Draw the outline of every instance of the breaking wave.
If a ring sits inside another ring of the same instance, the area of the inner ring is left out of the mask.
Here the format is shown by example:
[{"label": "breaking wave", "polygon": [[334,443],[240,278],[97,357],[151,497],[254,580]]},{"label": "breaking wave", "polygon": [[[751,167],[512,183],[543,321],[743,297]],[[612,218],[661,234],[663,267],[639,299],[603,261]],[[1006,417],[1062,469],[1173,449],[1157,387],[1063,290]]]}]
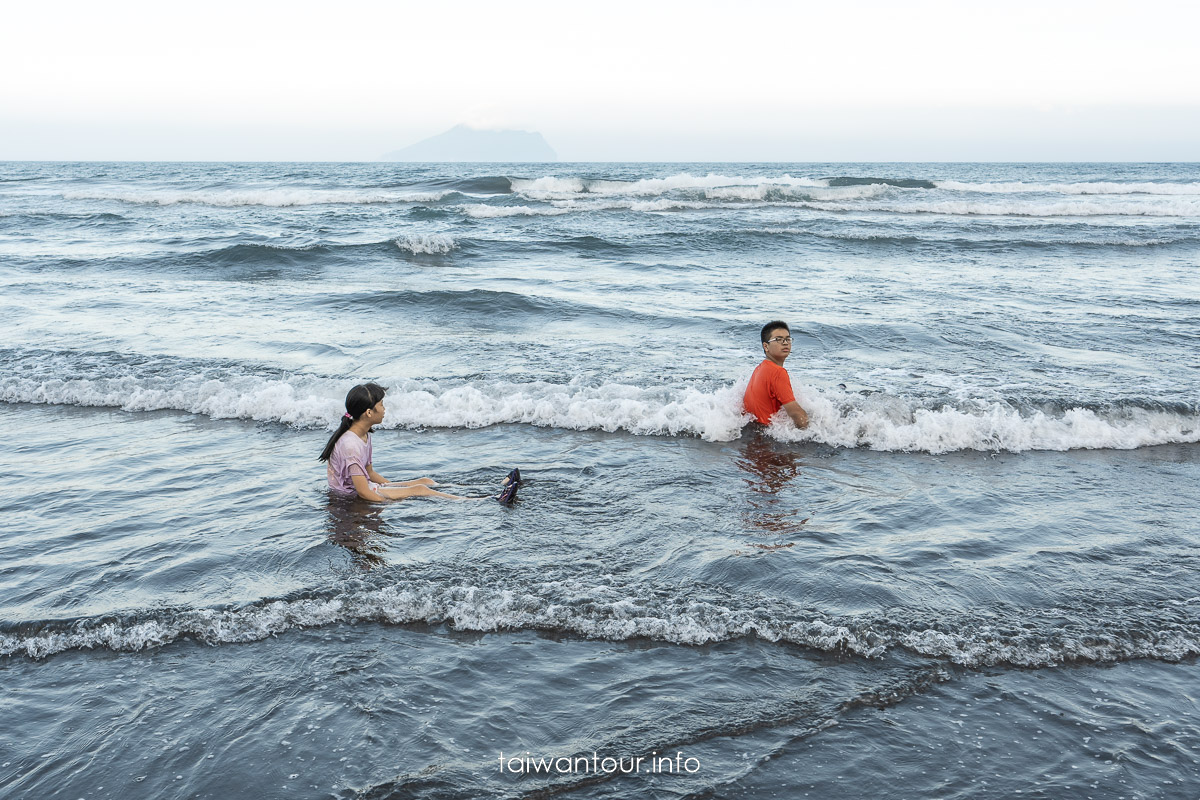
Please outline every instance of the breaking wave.
[{"label": "breaking wave", "polygon": [[581,195],[606,196],[657,196],[679,191],[703,192],[722,189],[770,187],[795,187],[828,188],[828,180],[785,175],[774,177],[763,176],[742,177],[713,174],[698,176],[681,173],[667,178],[651,178],[629,181],[547,176],[535,179],[512,179],[512,191],[518,195],[536,200],[569,199]]},{"label": "breaking wave", "polygon": [[463,206],[459,209],[468,216],[477,219],[522,216],[555,216],[569,213],[614,211],[655,212],[690,210],[744,209],[758,207],[780,207],[839,213],[875,213],[972,217],[1065,218],[1123,217],[1182,218],[1200,217],[1200,199],[1178,198],[1133,199],[1129,198],[1044,200],[1016,199],[1010,201],[923,197],[915,199],[907,196],[891,197],[889,187],[873,184],[839,189],[797,191],[776,187],[730,187],[706,190],[695,199],[684,197],[661,197],[653,200],[589,198],[587,194],[541,198],[547,205],[494,206],[483,203]]},{"label": "breaking wave", "polygon": [[[750,176],[682,173],[666,177],[620,180],[554,175],[531,178],[485,176],[414,187],[337,189],[304,188],[253,188],[234,190],[149,188],[145,189],[90,188],[62,192],[65,200],[107,200],[125,203],[163,206],[189,203],[222,207],[260,206],[275,207],[433,203],[468,197],[518,198],[553,205],[549,208],[524,205],[495,205],[485,202],[462,206],[460,210],[472,219],[556,215],[575,210],[608,210],[657,211],[725,207],[729,204],[767,203],[826,211],[865,211],[964,215],[1053,217],[1072,216],[1200,216],[1200,183],[1131,182],[1125,183],[1106,181],[1069,183],[932,181],[914,178],[840,176],[824,177],[754,175]],[[1011,200],[971,198],[980,194],[1009,196]]]},{"label": "breaking wave", "polygon": [[570,209],[548,208],[536,208],[522,205],[518,206],[491,206],[484,203],[462,206],[462,210],[468,217],[477,218],[497,218],[519,216],[554,216],[568,213]]},{"label": "breaking wave", "polygon": [[[1163,444],[1200,442],[1200,409],[1163,403],[1083,404],[1064,402],[1055,407],[1033,407],[1000,400],[936,399],[849,392],[837,387],[805,387],[798,397],[809,411],[810,427],[799,431],[780,417],[766,429],[767,435],[782,441],[899,452],[1004,451],[1063,451],[1073,449],[1132,449]],[[575,430],[624,431],[639,435],[699,437],[711,441],[737,440],[749,419],[740,406],[746,379],[729,385],[648,387],[577,379],[570,382],[446,381],[383,378],[393,404],[384,428],[478,428],[506,423]],[[0,377],[0,400],[11,403],[36,403],[119,408],[133,412],[169,409],[223,418],[276,422],[306,428],[330,428],[341,413],[346,380],[287,374],[264,376],[182,362],[172,367],[158,358],[145,364],[125,364],[118,372],[104,362],[60,364],[54,357],[12,358],[11,371]]]},{"label": "breaking wave", "polygon": [[795,205],[816,210],[840,212],[881,212],[905,214],[933,214],[963,216],[1068,217],[1122,216],[1129,217],[1200,217],[1200,199],[1112,200],[1043,200],[983,201],[952,199],[923,199],[915,201],[907,199],[885,202],[843,203],[808,201]]},{"label": "breaking wave", "polygon": [[[784,226],[786,227],[745,229],[739,232],[752,235],[783,236],[799,236],[830,240],[910,247],[923,246],[951,246],[967,249],[991,248],[997,249],[1069,247],[1095,249],[1099,248],[1158,247],[1194,243],[1200,239],[1200,231],[1188,231],[1140,238],[1131,231],[1113,230],[1098,231],[1089,239],[1071,231],[1061,233],[1054,230],[1046,231],[1041,238],[1022,238],[1014,235],[996,236],[983,233],[979,235],[959,235],[953,238],[923,237],[911,234],[879,232],[877,228],[870,230],[843,229],[839,230],[822,230],[814,228]],[[1151,233],[1163,233],[1157,229]]]},{"label": "breaking wave", "polygon": [[1034,193],[1045,193],[1075,195],[1117,195],[1140,194],[1163,195],[1200,195],[1200,182],[1181,183],[1139,182],[1120,183],[1114,182],[1036,183],[1018,182],[991,182],[972,183],[950,180],[933,181],[935,188],[964,192],[975,192],[999,194]]},{"label": "breaking wave", "polygon": [[647,639],[695,646],[747,637],[874,659],[896,648],[970,667],[1002,665],[1032,668],[1083,662],[1113,662],[1146,657],[1174,662],[1200,653],[1200,623],[1193,613],[1196,600],[1162,601],[1150,610],[1124,606],[1039,609],[993,608],[980,614],[905,609],[843,616],[766,596],[741,597],[715,587],[664,587],[611,578],[568,576],[531,581],[523,576],[481,575],[450,578],[405,577],[400,583],[257,601],[237,607],[160,609],[72,620],[6,623],[0,631],[0,656],[22,655],[36,659],[79,648],[139,651],[190,638],[210,645],[251,642],[297,630],[338,624],[445,624],[464,631],[538,630],[605,640]]},{"label": "breaking wave", "polygon": [[430,192],[404,192],[369,190],[344,190],[293,188],[225,191],[202,190],[79,190],[64,192],[61,196],[67,200],[108,200],[132,204],[155,205],[197,204],[221,207],[264,206],[271,207],[288,207],[322,205],[390,204],[436,202],[456,192],[449,190]]},{"label": "breaking wave", "polygon": [[415,254],[446,254],[458,248],[458,244],[452,236],[444,234],[411,234],[399,237],[393,241],[399,249]]}]

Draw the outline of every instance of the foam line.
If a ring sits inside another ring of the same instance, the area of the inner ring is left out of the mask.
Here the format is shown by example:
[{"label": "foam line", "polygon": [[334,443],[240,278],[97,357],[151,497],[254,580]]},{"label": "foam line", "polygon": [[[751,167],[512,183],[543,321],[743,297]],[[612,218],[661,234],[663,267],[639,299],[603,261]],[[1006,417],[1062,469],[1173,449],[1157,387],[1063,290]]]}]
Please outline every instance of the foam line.
[{"label": "foam line", "polygon": [[962,192],[974,192],[1000,194],[1039,193],[1074,195],[1117,195],[1140,194],[1163,195],[1200,195],[1200,183],[1195,182],[1181,183],[1135,182],[1124,183],[1108,182],[1041,183],[1013,182],[991,182],[972,183],[949,180],[933,181],[936,188]]},{"label": "foam line", "polygon": [[286,207],[333,204],[344,205],[436,202],[455,192],[449,190],[434,192],[403,193],[372,190],[335,190],[294,188],[227,191],[197,190],[146,190],[128,191],[108,189],[66,191],[61,196],[67,200],[108,200],[132,204],[169,206],[179,204],[196,204],[223,207],[259,206]]},{"label": "foam line", "polygon": [[644,179],[633,181],[609,180],[591,180],[574,177],[545,176],[537,179],[512,179],[512,191],[518,195],[536,200],[567,199],[582,194],[599,195],[656,196],[682,190],[703,191],[726,187],[828,187],[828,180],[792,176],[787,174],[775,177],[762,176],[750,177],[727,176],[710,173],[704,176],[695,176],[685,172],[664,178]]},{"label": "foam line", "polygon": [[451,236],[444,234],[408,234],[393,240],[398,248],[415,254],[446,254],[458,248],[456,240]]},{"label": "foam line", "polygon": [[[835,388],[805,386],[798,397],[809,411],[811,427],[799,432],[780,416],[766,431],[779,440],[888,451],[941,453],[960,450],[1025,452],[1030,450],[1129,449],[1172,443],[1200,442],[1200,413],[1191,408],[1117,405],[1108,409],[1068,406],[1057,412],[1018,407],[1006,402],[965,399],[937,404],[917,398],[879,394],[865,396]],[[474,428],[511,423],[575,430],[626,431],[637,435],[696,436],[713,442],[737,439],[750,418],[740,409],[744,381],[707,390],[690,387],[642,387],[621,383],[472,381],[467,383],[386,379],[392,410],[383,428]],[[0,400],[12,403],[37,403],[120,408],[133,412],[172,409],[214,417],[272,421],[308,428],[330,428],[339,416],[346,381],[298,376],[264,377],[241,374],[219,375],[182,367],[175,373],[105,375],[60,379],[20,373],[0,377]]]},{"label": "foam line", "polygon": [[482,585],[471,582],[418,580],[397,585],[318,596],[259,601],[237,608],[159,609],[93,619],[7,624],[0,636],[0,656],[22,655],[37,659],[76,649],[139,651],[190,638],[212,645],[256,641],[295,630],[339,624],[448,624],[458,630],[481,631],[541,630],[619,642],[641,638],[693,646],[748,637],[875,659],[896,648],[970,667],[1001,665],[1039,668],[1077,662],[1112,662],[1143,658],[1177,661],[1200,653],[1200,626],[1186,607],[1149,615],[1134,609],[1075,609],[1064,626],[1062,609],[998,612],[983,620],[964,614],[928,616],[917,610],[875,615],[837,616],[772,598],[724,596],[702,597],[635,584],[570,580],[515,583],[501,579]]}]

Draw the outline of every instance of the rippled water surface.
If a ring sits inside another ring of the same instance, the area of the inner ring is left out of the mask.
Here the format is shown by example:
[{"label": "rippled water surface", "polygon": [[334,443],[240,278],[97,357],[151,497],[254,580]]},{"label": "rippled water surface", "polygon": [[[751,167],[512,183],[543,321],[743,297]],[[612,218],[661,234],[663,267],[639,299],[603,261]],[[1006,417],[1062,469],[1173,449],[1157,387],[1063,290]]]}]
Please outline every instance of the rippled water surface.
[{"label": "rippled water surface", "polygon": [[[0,422],[9,444],[0,455],[0,677],[0,797],[897,797],[1194,798],[1200,791],[1196,656],[1200,651],[1200,357],[1200,169],[1195,165],[1079,164],[527,164],[0,164]],[[411,501],[381,506],[330,500],[316,459],[350,386],[371,379],[388,386],[388,418],[374,437],[376,469],[392,479],[430,475],[464,493],[483,494],[514,464],[527,479],[518,503]],[[774,316],[790,320],[797,343],[787,367],[813,425],[747,428],[738,399],[758,356],[757,327]],[[536,759],[579,759],[530,775]],[[643,758],[637,775],[602,768]]]}]

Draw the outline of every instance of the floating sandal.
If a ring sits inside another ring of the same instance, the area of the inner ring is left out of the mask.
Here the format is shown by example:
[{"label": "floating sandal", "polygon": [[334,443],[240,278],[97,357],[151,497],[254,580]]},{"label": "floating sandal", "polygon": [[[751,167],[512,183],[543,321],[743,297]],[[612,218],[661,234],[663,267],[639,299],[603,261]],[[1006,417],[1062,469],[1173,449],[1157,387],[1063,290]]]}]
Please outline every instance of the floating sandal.
[{"label": "floating sandal", "polygon": [[516,499],[518,487],[521,480],[519,469],[514,468],[506,477],[503,484],[503,488],[496,498],[502,504],[510,504]]}]

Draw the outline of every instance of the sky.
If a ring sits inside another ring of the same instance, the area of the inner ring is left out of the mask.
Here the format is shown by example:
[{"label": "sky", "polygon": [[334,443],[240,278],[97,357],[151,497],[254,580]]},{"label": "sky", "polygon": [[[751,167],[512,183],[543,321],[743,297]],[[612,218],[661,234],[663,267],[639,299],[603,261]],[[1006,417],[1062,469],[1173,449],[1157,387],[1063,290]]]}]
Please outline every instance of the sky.
[{"label": "sky", "polygon": [[718,2],[526,2],[266,2],[43,2],[0,11],[6,34],[0,58],[0,160],[371,160],[458,125],[541,132],[563,161],[1016,161],[1200,161],[1200,5],[1192,2],[1014,1]]}]

